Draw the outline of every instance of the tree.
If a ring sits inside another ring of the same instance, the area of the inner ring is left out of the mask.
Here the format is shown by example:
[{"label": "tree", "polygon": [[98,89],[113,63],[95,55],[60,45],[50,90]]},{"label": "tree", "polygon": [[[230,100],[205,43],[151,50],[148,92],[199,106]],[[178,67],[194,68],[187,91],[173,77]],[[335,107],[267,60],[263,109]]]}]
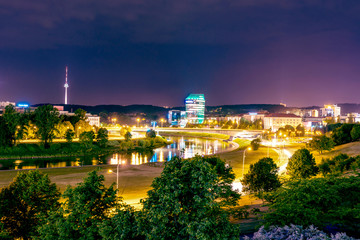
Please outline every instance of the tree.
[{"label": "tree", "polygon": [[160,177],[155,178],[152,184],[153,189],[148,192],[148,197],[143,202],[143,232],[148,239],[237,239],[234,226],[229,221],[230,209],[236,205],[240,195],[236,192],[232,190],[232,181],[236,178],[231,168],[225,166],[225,162],[216,157],[203,157],[197,156],[192,159],[182,159],[175,157],[170,161],[165,163],[165,167]]},{"label": "tree", "polygon": [[289,160],[288,163],[287,168],[287,172],[291,178],[309,178],[316,175],[318,171],[318,169],[316,165],[315,160],[313,156],[308,149],[303,148],[296,151]]},{"label": "tree", "polygon": [[289,136],[290,137],[292,133],[296,132],[295,131],[295,128],[294,127],[290,125],[286,125],[284,128],[286,132],[287,136]]},{"label": "tree", "polygon": [[153,130],[151,129],[146,132],[146,137],[149,138],[155,138],[156,136],[156,132]]},{"label": "tree", "polygon": [[71,143],[75,137],[75,132],[71,129],[67,129],[66,133],[65,134],[65,138],[67,143]]},{"label": "tree", "polygon": [[8,147],[12,145],[12,143],[11,139],[12,135],[5,120],[3,116],[0,116],[0,147]]},{"label": "tree", "polygon": [[42,219],[48,215],[49,211],[56,210],[59,206],[58,202],[60,194],[55,184],[51,183],[47,174],[40,173],[37,169],[36,171],[23,172],[19,172],[12,183],[7,187],[3,188],[0,193],[0,218],[4,228],[13,238],[19,238],[28,239],[35,234],[37,227],[42,224]]},{"label": "tree", "polygon": [[89,148],[93,143],[93,142],[95,135],[93,131],[89,131],[81,133],[79,139],[80,143],[86,147],[87,148]]},{"label": "tree", "polygon": [[75,129],[73,130],[78,134],[75,134],[79,137],[81,133],[88,131],[92,131],[93,129],[91,125],[87,121],[83,120],[79,120],[75,125]]},{"label": "tree", "polygon": [[25,127],[26,129],[24,130],[25,134],[25,139],[35,139],[37,136],[37,128],[35,124],[34,125],[32,121],[29,121],[27,125]]},{"label": "tree", "polygon": [[80,120],[81,120],[85,121],[86,119],[86,111],[80,108],[78,108],[75,112],[75,116]]},{"label": "tree", "polygon": [[130,141],[132,137],[132,134],[128,131],[126,132],[124,138],[125,136],[125,141]]},{"label": "tree", "polygon": [[310,148],[319,152],[319,154],[322,154],[323,151],[330,151],[334,148],[335,144],[332,139],[323,135],[324,136],[316,136],[309,142],[309,146]]},{"label": "tree", "polygon": [[354,125],[350,132],[351,137],[352,141],[358,141],[360,138],[360,125]]},{"label": "tree", "polygon": [[16,142],[16,132],[19,126],[19,117],[20,119],[19,113],[17,113],[14,106],[10,104],[5,107],[5,111],[3,115],[3,117],[7,126],[7,130],[10,135],[9,138],[10,136],[11,145],[14,145]]},{"label": "tree", "polygon": [[245,174],[243,179],[241,182],[243,186],[243,190],[248,192],[255,193],[259,198],[263,199],[263,193],[272,191],[276,189],[281,186],[280,181],[278,175],[278,167],[274,162],[272,158],[263,158],[254,164],[251,163],[249,173]]},{"label": "tree", "polygon": [[321,163],[318,165],[319,169],[320,172],[325,176],[328,174],[339,175],[343,173],[345,171],[347,171],[351,169],[353,164],[359,157],[355,158],[354,157],[350,157],[346,154],[341,153],[331,159],[322,159]]},{"label": "tree", "polygon": [[60,210],[52,212],[46,220],[46,223],[39,227],[40,239],[68,239],[72,240],[83,239],[101,239],[99,232],[99,228],[104,220],[109,220],[111,213],[118,204],[118,199],[116,196],[116,191],[113,184],[108,188],[104,186],[104,175],[98,175],[96,171],[91,171],[83,182],[78,184],[74,189],[68,186],[62,197],[66,200],[59,209]]},{"label": "tree", "polygon": [[296,136],[298,136],[303,137],[305,134],[305,128],[299,124],[296,128]]},{"label": "tree", "polygon": [[16,134],[15,136],[16,140],[20,140],[25,138],[27,135],[28,125],[29,127],[30,121],[30,114],[26,113],[23,113],[18,115],[18,125],[16,130]]},{"label": "tree", "polygon": [[49,148],[52,141],[54,137],[55,137],[54,132],[56,128],[56,124],[60,121],[59,117],[59,113],[57,109],[50,105],[45,105],[38,107],[35,111],[35,123],[37,127],[37,132],[44,145],[45,148]]},{"label": "tree", "polygon": [[261,139],[257,138],[253,140],[252,140],[250,144],[251,144],[251,146],[252,150],[256,150],[254,151],[258,150],[260,145]]},{"label": "tree", "polygon": [[359,218],[360,210],[359,200],[360,196],[360,177],[352,177],[332,178],[322,178],[302,179],[289,182],[277,190],[266,195],[269,205],[270,211],[265,214],[265,222],[267,226],[275,225],[282,226],[289,224],[303,225],[304,226],[314,225],[320,228],[327,226],[337,226],[339,231],[350,230],[358,231],[360,228]]},{"label": "tree", "polygon": [[354,125],[355,124],[342,124],[341,127],[334,129],[332,133],[331,137],[336,144],[337,145],[345,144],[351,142],[351,133],[350,133]]},{"label": "tree", "polygon": [[60,138],[65,138],[66,133],[68,130],[72,130],[73,132],[74,128],[70,121],[62,121],[64,122],[60,122],[55,126],[56,130],[55,133],[55,137]]},{"label": "tree", "polygon": [[107,220],[104,220],[99,229],[100,234],[103,240],[111,240],[115,239],[120,240],[141,240],[145,237],[139,233],[138,224],[138,212],[132,207],[124,204],[120,204],[122,205],[115,211],[115,215]]},{"label": "tree", "polygon": [[98,143],[101,147],[105,147],[108,141],[108,132],[106,128],[100,128],[98,131],[97,136],[96,138]]}]

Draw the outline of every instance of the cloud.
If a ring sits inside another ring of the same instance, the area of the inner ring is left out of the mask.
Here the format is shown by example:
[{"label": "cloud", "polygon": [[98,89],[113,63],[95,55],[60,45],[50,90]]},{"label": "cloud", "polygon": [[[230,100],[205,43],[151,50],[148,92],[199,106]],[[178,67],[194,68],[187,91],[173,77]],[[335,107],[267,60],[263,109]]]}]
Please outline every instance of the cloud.
[{"label": "cloud", "polygon": [[[337,13],[338,7],[335,1],[326,1],[326,5],[319,1],[293,1],[281,0],[277,1],[259,0],[226,1],[222,0],[188,0],[176,1],[156,0],[152,1],[140,0],[64,0],[60,1],[26,0],[16,0],[10,1],[0,0],[0,39],[1,37],[0,48],[52,48],[60,45],[71,46],[92,46],[108,44],[139,43],[174,43],[197,44],[234,44],[270,40],[285,33],[298,32],[305,32],[312,29],[317,30],[316,20],[326,23],[332,17],[325,14],[325,19],[321,21],[321,17],[314,15],[317,11],[329,11],[329,15]],[[355,20],[359,18],[355,13],[353,4],[349,4],[340,8],[345,16],[349,13]],[[313,8],[314,13],[305,14],[302,8]]]}]

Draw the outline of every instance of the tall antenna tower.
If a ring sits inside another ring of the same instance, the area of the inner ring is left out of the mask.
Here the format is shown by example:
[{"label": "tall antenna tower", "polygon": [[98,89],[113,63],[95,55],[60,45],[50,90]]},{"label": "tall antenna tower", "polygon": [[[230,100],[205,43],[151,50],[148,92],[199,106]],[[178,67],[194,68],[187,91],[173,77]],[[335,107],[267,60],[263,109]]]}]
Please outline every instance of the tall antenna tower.
[{"label": "tall antenna tower", "polygon": [[64,87],[65,89],[65,105],[69,104],[68,103],[67,96],[67,90],[69,86],[68,83],[68,79],[67,81],[68,77],[68,68],[66,65],[66,72],[65,83]]}]

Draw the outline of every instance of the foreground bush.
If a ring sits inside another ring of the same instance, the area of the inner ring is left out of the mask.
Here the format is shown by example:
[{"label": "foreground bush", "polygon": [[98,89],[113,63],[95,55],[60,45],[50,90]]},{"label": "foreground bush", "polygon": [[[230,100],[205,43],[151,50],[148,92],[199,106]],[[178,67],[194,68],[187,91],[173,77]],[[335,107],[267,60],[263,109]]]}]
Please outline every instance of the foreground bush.
[{"label": "foreground bush", "polygon": [[309,239],[314,240],[350,240],[355,239],[348,236],[344,233],[337,233],[336,235],[332,235],[328,236],[327,234],[313,226],[312,225],[304,229],[302,226],[292,225],[290,226],[278,227],[272,226],[268,231],[263,227],[260,228],[258,232],[256,232],[252,238],[246,237],[243,239],[248,240],[266,240],[270,239],[275,240],[298,240],[296,239],[307,240]]},{"label": "foreground bush", "polygon": [[160,177],[155,178],[151,186],[153,189],[148,192],[148,197],[143,202],[143,219],[142,224],[143,232],[147,239],[238,239],[236,231],[236,226],[229,222],[230,213],[230,209],[236,206],[240,195],[236,192],[232,190],[232,182],[236,178],[231,168],[225,166],[225,162],[216,157],[204,157],[196,156],[195,158],[182,160],[176,157],[169,162],[165,162],[165,167]]},{"label": "foreground bush", "polygon": [[306,226],[314,225],[320,228],[328,226],[333,226],[349,233],[359,234],[360,228],[360,206],[359,202],[360,196],[360,177],[344,177],[340,178],[317,178],[306,180],[305,179],[288,183],[274,192],[265,196],[269,204],[270,212],[265,214],[266,226],[277,225],[282,226],[290,224],[294,224]]},{"label": "foreground bush", "polygon": [[44,217],[48,216],[49,212],[54,211],[60,206],[58,202],[60,194],[55,184],[50,181],[48,175],[35,170],[36,171],[19,172],[10,185],[1,189],[0,194],[0,239],[6,239],[6,234],[13,239],[19,238],[26,239],[35,234],[37,226],[42,224]]}]

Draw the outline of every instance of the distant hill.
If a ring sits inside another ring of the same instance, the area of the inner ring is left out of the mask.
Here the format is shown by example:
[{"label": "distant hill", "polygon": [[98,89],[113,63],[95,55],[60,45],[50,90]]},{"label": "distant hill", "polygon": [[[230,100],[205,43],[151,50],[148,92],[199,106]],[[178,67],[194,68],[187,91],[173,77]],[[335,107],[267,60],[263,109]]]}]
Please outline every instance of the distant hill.
[{"label": "distant hill", "polygon": [[271,104],[242,104],[238,105],[231,105],[211,106],[207,106],[206,109],[208,113],[220,114],[223,115],[242,114],[250,112],[264,111],[268,111],[270,113],[286,112],[286,107],[282,106],[283,105]]},{"label": "distant hill", "polygon": [[[148,115],[155,114],[166,114],[168,110],[167,108],[149,105],[130,105],[126,106],[118,105],[97,105],[95,106],[77,105],[52,104],[52,105],[63,106],[65,111],[73,112],[77,110],[76,109],[80,108],[86,111],[87,112],[94,114],[99,114],[100,112],[104,112],[108,113],[115,112],[125,114],[140,113],[144,113]],[[34,105],[34,107],[40,106],[43,105],[47,105],[45,104],[36,104],[38,105]]]},{"label": "distant hill", "polygon": [[[165,116],[169,110],[173,109],[180,110],[185,110],[185,107],[181,107],[167,108],[157,106],[149,105],[130,105],[126,106],[118,105],[98,105],[94,106],[78,105],[73,105],[55,104],[53,105],[64,106],[65,111],[73,112],[79,108],[83,109],[88,112],[94,114],[98,114],[101,112],[106,112],[108,113],[115,112],[123,114],[130,114],[143,113],[147,115],[154,115]],[[206,106],[206,113],[216,115],[226,115],[241,114],[250,112],[263,111],[267,111],[271,113],[283,112],[287,111],[285,107],[281,105],[271,104],[240,104],[238,105],[230,105],[210,106]],[[38,104],[33,106],[35,107],[47,104]]]}]

